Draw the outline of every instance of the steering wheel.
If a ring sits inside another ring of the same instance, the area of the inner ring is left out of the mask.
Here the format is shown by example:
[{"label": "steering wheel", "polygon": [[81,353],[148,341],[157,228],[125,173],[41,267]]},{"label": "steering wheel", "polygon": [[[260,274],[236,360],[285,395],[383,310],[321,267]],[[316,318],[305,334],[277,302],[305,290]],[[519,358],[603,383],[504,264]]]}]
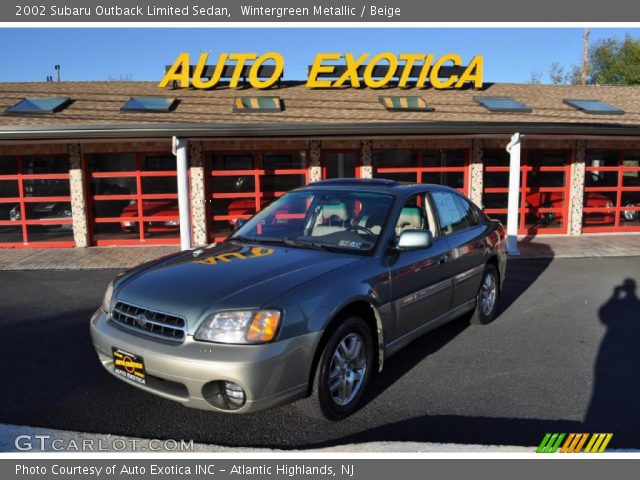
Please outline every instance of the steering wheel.
[{"label": "steering wheel", "polygon": [[355,224],[353,224],[346,228],[346,230],[350,230],[361,231],[373,237],[377,236],[373,231],[368,228],[361,225]]}]

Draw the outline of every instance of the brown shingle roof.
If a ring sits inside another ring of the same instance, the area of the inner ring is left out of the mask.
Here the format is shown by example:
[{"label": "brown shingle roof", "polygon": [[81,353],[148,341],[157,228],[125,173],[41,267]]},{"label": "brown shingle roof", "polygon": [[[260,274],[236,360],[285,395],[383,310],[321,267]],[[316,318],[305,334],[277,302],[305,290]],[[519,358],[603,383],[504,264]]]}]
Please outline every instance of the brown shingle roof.
[{"label": "brown shingle roof", "polygon": [[[578,124],[640,125],[640,86],[576,86],[520,84],[492,84],[481,90],[422,90],[389,88],[378,90],[365,89],[313,90],[302,84],[287,85],[277,89],[263,90],[221,88],[207,91],[186,89],[160,89],[155,82],[108,82],[0,83],[0,128],[22,126],[70,126],[175,123],[188,123],[208,125],[243,124],[351,124],[421,122],[499,122],[516,124],[522,122]],[[25,97],[68,96],[75,101],[69,108],[52,115],[12,115],[4,113],[5,109]],[[122,113],[119,107],[134,95],[154,95],[175,96],[181,101],[174,112],[168,113]],[[232,113],[232,98],[242,95],[279,95],[285,102],[285,110],[277,113]],[[378,96],[383,94],[400,95],[420,95],[436,109],[432,112],[389,112],[379,103]],[[478,95],[499,96],[511,96],[533,108],[531,113],[492,113],[472,100]],[[563,98],[598,99],[624,109],[625,115],[594,115],[581,112],[563,103]]]}]

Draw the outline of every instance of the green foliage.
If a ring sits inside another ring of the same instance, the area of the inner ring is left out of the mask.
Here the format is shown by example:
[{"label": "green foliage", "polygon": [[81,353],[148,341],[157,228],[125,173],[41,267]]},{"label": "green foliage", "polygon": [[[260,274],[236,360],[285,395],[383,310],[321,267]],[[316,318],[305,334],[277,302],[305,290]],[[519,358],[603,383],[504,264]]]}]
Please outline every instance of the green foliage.
[{"label": "green foliage", "polygon": [[590,66],[589,71],[590,83],[631,85],[640,84],[640,40],[633,39],[629,34],[622,41],[614,37],[602,40],[593,45],[590,51]]}]

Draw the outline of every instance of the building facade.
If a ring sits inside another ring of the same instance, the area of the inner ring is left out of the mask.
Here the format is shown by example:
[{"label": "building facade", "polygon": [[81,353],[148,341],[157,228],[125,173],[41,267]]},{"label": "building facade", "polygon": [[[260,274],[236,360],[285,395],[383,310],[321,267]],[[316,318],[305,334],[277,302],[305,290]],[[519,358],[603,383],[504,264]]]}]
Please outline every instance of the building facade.
[{"label": "building facade", "polygon": [[[0,174],[0,248],[115,246],[119,245],[180,244],[180,203],[188,203],[190,244],[200,245],[226,238],[238,218],[248,218],[291,189],[322,179],[345,177],[378,178],[449,185],[468,196],[490,216],[507,222],[510,169],[515,168],[506,147],[513,133],[522,134],[516,232],[522,235],[640,232],[640,89],[633,87],[585,87],[493,84],[481,90],[440,91],[390,88],[379,91],[352,89],[310,90],[294,83],[265,91],[246,89],[219,89],[208,91],[159,89],[155,84],[136,82],[68,83],[0,84]],[[179,170],[173,137],[181,138],[187,170],[188,192],[178,192]],[[615,107],[617,112],[579,110],[565,100],[581,99]],[[483,98],[514,100],[524,108],[512,105],[492,110],[483,105]],[[37,112],[10,111],[13,106],[29,100]],[[58,99],[61,104],[49,110],[43,99]],[[131,100],[142,103],[132,110],[122,109]],[[149,99],[167,99],[160,108]],[[269,104],[273,98],[277,99],[278,109]]]}]

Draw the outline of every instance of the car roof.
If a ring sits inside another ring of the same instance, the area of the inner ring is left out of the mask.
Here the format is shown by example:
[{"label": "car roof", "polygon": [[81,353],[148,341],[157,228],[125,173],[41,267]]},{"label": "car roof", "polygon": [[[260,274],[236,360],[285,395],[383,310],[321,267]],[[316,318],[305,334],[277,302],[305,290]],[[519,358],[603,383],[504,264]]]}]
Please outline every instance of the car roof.
[{"label": "car roof", "polygon": [[406,182],[401,182],[389,179],[375,178],[343,178],[341,179],[335,179],[323,180],[311,183],[298,189],[298,191],[317,190],[352,190],[355,188],[365,191],[370,191],[389,194],[402,195],[417,193],[425,191],[447,191],[456,192],[456,190],[447,186],[436,184],[421,184]]}]

